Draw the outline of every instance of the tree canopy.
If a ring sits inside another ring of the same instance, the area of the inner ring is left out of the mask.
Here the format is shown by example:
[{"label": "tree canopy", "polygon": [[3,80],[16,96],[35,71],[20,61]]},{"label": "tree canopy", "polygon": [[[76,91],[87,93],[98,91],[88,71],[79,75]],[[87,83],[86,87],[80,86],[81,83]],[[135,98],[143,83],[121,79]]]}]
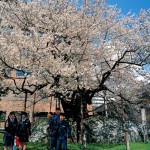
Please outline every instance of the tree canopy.
[{"label": "tree canopy", "polygon": [[[132,14],[122,15],[119,9],[114,6],[108,5],[100,0],[86,1],[79,5],[78,1],[58,0],[52,0],[40,1],[34,0],[30,2],[10,1],[1,1],[0,4],[1,22],[0,49],[0,60],[3,65],[11,70],[20,71],[24,72],[23,73],[22,83],[16,81],[18,77],[6,76],[6,79],[12,79],[15,88],[7,87],[16,93],[27,92],[31,95],[37,91],[43,89],[48,93],[52,93],[60,98],[64,108],[66,111],[68,106],[79,113],[82,105],[90,104],[94,94],[104,90],[112,93],[121,96],[119,93],[120,89],[130,89],[131,92],[138,86],[135,82],[135,71],[143,68],[143,66],[149,63],[150,33],[150,10],[141,10],[140,15],[136,16]],[[132,103],[132,99],[127,101]]]}]

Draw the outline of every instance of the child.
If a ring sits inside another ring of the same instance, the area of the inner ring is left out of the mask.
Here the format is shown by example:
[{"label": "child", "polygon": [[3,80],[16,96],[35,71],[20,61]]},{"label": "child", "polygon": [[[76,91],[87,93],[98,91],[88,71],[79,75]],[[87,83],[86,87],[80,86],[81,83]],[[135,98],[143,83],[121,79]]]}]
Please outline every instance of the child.
[{"label": "child", "polygon": [[30,121],[27,117],[27,113],[26,112],[22,112],[21,115],[21,119],[18,124],[18,129],[17,133],[18,131],[17,135],[19,138],[20,143],[19,148],[19,150],[26,150],[26,145],[28,141],[29,143],[29,138],[31,135],[31,125]]},{"label": "child", "polygon": [[4,150],[7,150],[8,146],[10,150],[12,150],[12,148],[14,144],[14,139],[16,134],[18,122],[14,112],[10,112],[9,116],[8,117],[8,118],[5,123],[5,127],[4,138],[3,137],[4,143]]},{"label": "child", "polygon": [[60,123],[58,129],[58,134],[57,143],[56,150],[60,150],[61,146],[62,148],[62,150],[67,150],[67,138],[70,138],[71,136],[71,130],[69,124],[65,119],[65,117],[64,113],[60,113]]}]

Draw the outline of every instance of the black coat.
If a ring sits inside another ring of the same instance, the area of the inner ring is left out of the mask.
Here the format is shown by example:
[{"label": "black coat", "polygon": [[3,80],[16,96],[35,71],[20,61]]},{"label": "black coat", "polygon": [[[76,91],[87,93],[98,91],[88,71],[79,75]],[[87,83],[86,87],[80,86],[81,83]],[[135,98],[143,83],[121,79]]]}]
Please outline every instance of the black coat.
[{"label": "black coat", "polygon": [[[10,135],[14,137],[15,136],[17,132],[17,128],[18,122],[16,120],[13,122],[9,121],[11,120],[10,119],[6,120],[5,125],[5,133]],[[9,125],[6,125],[7,124]]]},{"label": "black coat", "polygon": [[30,119],[26,119],[25,121],[20,120],[18,124],[17,136],[19,137],[20,142],[28,142],[28,139],[31,134],[31,124],[29,120]]},{"label": "black coat", "polygon": [[64,140],[62,139],[66,140],[68,138],[66,137],[71,137],[71,129],[68,122],[66,120],[62,120],[59,125],[58,132],[58,139]]},{"label": "black coat", "polygon": [[18,124],[17,121],[16,117],[13,123],[10,119],[9,117],[7,121],[6,119],[5,126],[5,130],[3,140],[4,146],[12,146],[14,143],[14,138],[17,132],[17,127]]}]

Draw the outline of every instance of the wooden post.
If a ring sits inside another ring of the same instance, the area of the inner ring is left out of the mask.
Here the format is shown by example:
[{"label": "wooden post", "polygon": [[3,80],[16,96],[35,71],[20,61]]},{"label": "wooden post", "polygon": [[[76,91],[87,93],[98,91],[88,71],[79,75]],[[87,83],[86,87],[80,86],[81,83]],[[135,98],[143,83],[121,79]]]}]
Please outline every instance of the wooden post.
[{"label": "wooden post", "polygon": [[129,144],[130,138],[128,132],[126,132],[126,150],[130,150],[130,145]]},{"label": "wooden post", "polygon": [[144,142],[148,141],[147,140],[147,132],[146,119],[146,115],[145,108],[142,108],[141,110],[142,120],[142,124],[144,137]]}]

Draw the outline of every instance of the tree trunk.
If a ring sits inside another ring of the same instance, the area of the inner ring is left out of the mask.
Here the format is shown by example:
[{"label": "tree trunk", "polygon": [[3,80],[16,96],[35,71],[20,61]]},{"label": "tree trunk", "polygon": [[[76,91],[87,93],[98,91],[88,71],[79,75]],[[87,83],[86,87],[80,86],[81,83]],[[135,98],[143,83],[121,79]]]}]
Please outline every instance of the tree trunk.
[{"label": "tree trunk", "polygon": [[125,121],[125,117],[124,106],[123,99],[121,99],[122,107],[122,125],[124,137],[124,144],[126,144],[126,132]]},{"label": "tree trunk", "polygon": [[77,143],[81,144],[82,143],[81,132],[81,118],[77,120]]},{"label": "tree trunk", "polygon": [[25,96],[24,107],[24,111],[26,111],[27,100],[28,94],[29,93],[25,92]]},{"label": "tree trunk", "polygon": [[124,145],[126,142],[126,134],[125,121],[125,115],[123,110],[122,117],[123,126],[124,138]]},{"label": "tree trunk", "polygon": [[35,106],[36,102],[35,104],[36,96],[36,92],[34,95],[33,107],[32,110],[32,121],[34,121],[34,112]]},{"label": "tree trunk", "polygon": [[51,113],[52,101],[52,97],[51,95],[50,106],[50,111]]}]

